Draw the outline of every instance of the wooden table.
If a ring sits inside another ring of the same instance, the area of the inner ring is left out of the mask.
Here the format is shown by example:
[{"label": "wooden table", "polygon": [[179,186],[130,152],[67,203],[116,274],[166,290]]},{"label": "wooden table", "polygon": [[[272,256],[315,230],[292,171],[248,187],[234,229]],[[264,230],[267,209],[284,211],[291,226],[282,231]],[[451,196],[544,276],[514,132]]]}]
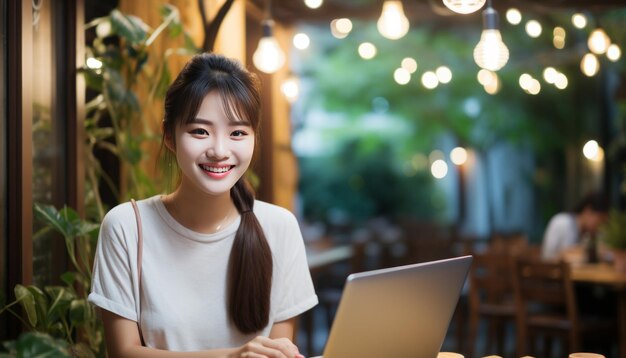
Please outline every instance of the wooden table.
[{"label": "wooden table", "polygon": [[621,273],[614,270],[611,265],[599,263],[601,264],[588,264],[572,266],[572,280],[575,282],[597,284],[607,286],[615,290],[618,294],[618,316],[619,334],[618,338],[619,350],[619,357],[626,358],[626,273]]},{"label": "wooden table", "polygon": [[306,248],[307,258],[309,268],[312,273],[316,273],[325,269],[337,263],[350,259],[354,253],[351,245],[340,245],[342,246],[337,246],[322,248],[312,246]]}]

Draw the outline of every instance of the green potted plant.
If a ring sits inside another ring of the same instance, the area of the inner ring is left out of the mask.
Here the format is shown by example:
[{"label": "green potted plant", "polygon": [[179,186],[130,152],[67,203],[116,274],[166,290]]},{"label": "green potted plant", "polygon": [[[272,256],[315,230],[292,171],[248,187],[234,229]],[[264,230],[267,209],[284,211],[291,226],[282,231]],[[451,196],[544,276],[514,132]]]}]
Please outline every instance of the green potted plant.
[{"label": "green potted plant", "polygon": [[621,272],[626,272],[626,212],[621,212],[613,209],[609,214],[608,221],[603,225],[601,233],[601,238],[604,244],[613,252],[614,264],[615,269]]}]

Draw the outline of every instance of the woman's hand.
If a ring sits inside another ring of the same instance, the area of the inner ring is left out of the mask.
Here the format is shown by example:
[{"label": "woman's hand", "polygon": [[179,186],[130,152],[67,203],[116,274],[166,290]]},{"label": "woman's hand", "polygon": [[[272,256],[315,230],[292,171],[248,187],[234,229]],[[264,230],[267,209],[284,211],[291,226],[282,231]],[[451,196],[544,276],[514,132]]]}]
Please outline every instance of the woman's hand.
[{"label": "woman's hand", "polygon": [[304,358],[304,356],[300,354],[297,347],[287,338],[281,338],[273,339],[266,337],[258,336],[241,347],[228,357],[231,358]]}]

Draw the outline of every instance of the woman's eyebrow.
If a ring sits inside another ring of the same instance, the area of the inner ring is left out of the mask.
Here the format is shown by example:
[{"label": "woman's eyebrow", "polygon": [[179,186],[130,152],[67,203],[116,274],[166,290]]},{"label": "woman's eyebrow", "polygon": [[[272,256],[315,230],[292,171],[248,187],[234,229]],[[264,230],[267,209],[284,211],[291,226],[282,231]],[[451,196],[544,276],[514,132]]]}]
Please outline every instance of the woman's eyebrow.
[{"label": "woman's eyebrow", "polygon": [[[210,126],[214,126],[214,122],[210,120],[202,118],[196,117],[189,123],[192,124],[202,124]],[[235,120],[229,119],[229,121],[228,125],[231,126],[251,126],[251,125],[250,121],[246,120]]]}]

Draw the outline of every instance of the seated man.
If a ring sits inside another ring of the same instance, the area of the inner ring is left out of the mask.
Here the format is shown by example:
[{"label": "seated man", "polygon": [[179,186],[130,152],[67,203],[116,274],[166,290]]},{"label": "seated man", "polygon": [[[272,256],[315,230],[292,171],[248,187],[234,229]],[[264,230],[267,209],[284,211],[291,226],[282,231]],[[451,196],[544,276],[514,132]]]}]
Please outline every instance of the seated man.
[{"label": "seated man", "polygon": [[599,228],[606,220],[608,216],[608,202],[605,197],[599,194],[593,193],[584,197],[573,212],[562,212],[555,215],[549,222],[543,238],[541,257],[545,260],[553,260],[564,259],[570,261],[580,261],[585,259],[585,246],[587,243],[582,239],[587,236],[590,240],[594,238]]}]

